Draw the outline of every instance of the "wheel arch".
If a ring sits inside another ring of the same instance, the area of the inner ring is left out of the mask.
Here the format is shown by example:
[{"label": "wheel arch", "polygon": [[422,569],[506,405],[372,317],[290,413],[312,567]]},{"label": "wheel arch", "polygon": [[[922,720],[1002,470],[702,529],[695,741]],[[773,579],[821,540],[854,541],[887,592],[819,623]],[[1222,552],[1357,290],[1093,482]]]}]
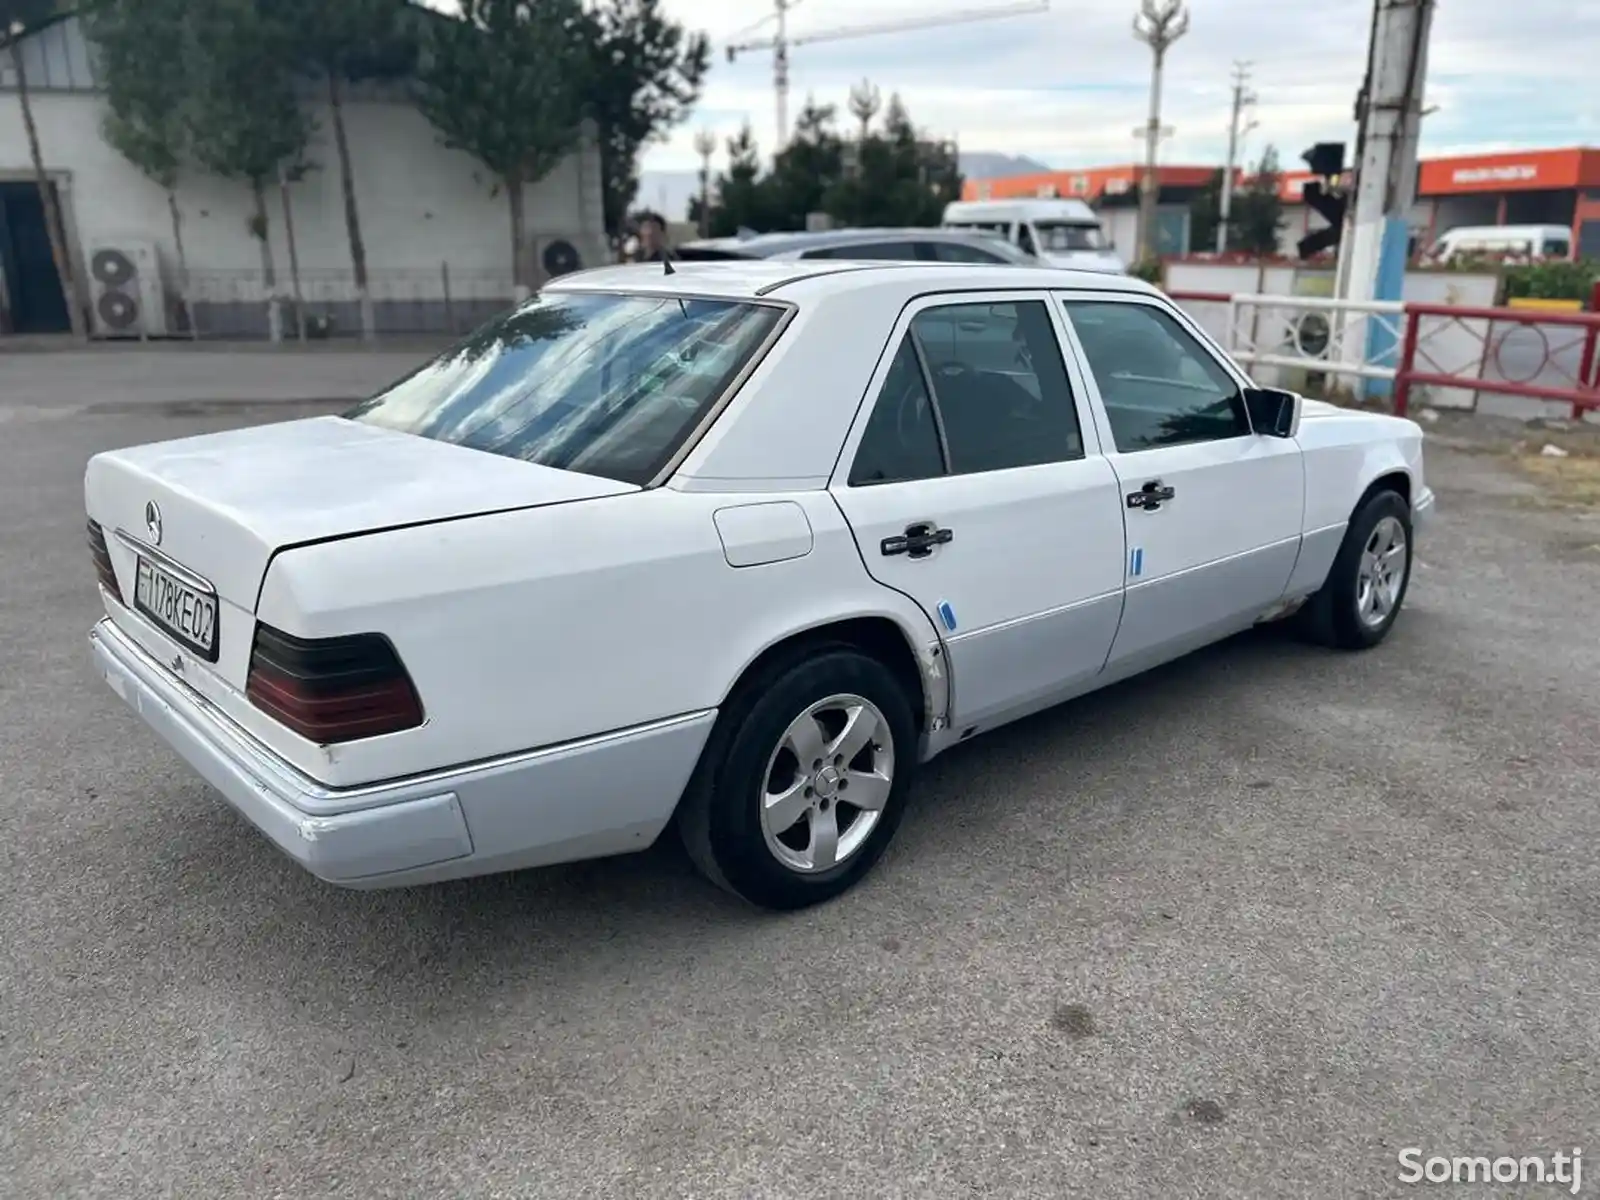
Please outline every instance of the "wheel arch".
[{"label": "wheel arch", "polygon": [[1367,484],[1351,510],[1352,517],[1375,495],[1381,491],[1394,491],[1410,506],[1413,501],[1413,481],[1409,470],[1404,467],[1390,467],[1385,469]]},{"label": "wheel arch", "polygon": [[773,639],[751,656],[723,694],[722,705],[753,679],[789,661],[798,661],[825,645],[850,646],[884,663],[906,689],[921,737],[941,728],[947,712],[949,691],[944,645],[933,627],[913,631],[901,616],[878,612],[846,615],[819,621]]}]

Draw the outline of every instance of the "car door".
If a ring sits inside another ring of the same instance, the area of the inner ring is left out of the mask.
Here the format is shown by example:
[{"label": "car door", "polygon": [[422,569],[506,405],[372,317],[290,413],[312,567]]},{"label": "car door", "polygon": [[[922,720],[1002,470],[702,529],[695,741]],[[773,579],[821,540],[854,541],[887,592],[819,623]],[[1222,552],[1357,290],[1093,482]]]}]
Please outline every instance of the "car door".
[{"label": "car door", "polygon": [[945,635],[952,691],[953,726],[962,733],[1009,719],[1071,690],[1102,670],[1122,608],[1123,540],[1119,484],[1100,447],[1081,388],[1073,387],[1060,339],[1064,329],[1044,293],[1002,293],[926,297],[910,305],[898,321],[841,456],[831,490],[851,526],[867,569],[878,581],[915,599]]},{"label": "car door", "polygon": [[1253,433],[1242,391],[1248,383],[1179,311],[1154,297],[1100,293],[1058,293],[1093,398],[1108,461],[1120,480],[1129,559],[1125,610],[1108,665],[1123,674],[1148,666],[1244,628],[1283,595],[1298,555],[1304,514],[1304,466],[1296,440]]}]

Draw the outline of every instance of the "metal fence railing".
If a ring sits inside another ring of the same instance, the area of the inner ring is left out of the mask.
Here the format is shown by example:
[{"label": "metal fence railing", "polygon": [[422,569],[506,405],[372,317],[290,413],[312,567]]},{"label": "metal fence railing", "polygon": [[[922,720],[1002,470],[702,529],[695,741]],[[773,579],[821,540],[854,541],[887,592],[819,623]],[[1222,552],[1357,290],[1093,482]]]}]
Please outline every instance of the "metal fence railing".
[{"label": "metal fence railing", "polygon": [[[164,312],[147,317],[140,325],[114,331],[99,328],[100,335],[184,338],[196,340],[270,340],[276,331],[284,342],[360,339],[363,335],[362,305],[351,271],[303,270],[295,278],[280,270],[272,287],[260,271],[191,271],[185,281],[166,287]],[[516,291],[509,271],[460,270],[443,264],[434,270],[376,270],[369,272],[367,290],[373,333],[378,338],[461,335],[514,303]]]}]

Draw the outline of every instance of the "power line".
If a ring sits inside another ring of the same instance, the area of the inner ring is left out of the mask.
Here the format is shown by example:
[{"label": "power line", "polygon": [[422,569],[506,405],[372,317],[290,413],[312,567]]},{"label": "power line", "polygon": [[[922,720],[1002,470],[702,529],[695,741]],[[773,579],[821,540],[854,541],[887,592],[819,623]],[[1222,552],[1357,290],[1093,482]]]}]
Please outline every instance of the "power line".
[{"label": "power line", "polygon": [[727,60],[732,63],[740,53],[765,50],[773,54],[777,126],[777,150],[782,150],[788,140],[788,96],[790,84],[790,50],[808,43],[849,39],[1042,13],[1049,10],[1050,0],[1034,0],[978,9],[962,10],[910,19],[823,30],[792,37],[788,32],[787,18],[801,0],[773,0],[774,12],[756,25],[775,19],[777,28],[771,37],[750,41],[729,43],[726,47]]}]

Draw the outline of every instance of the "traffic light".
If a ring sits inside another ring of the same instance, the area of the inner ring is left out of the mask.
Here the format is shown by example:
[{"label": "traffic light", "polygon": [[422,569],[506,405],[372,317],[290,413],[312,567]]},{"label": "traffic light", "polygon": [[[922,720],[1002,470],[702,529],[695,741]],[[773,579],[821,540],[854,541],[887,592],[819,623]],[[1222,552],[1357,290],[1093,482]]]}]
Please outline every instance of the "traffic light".
[{"label": "traffic light", "polygon": [[1323,179],[1333,179],[1343,174],[1345,143],[1318,143],[1302,154],[1302,159],[1306,162],[1311,173]]},{"label": "traffic light", "polygon": [[1302,194],[1305,203],[1328,222],[1328,227],[1312,232],[1297,242],[1297,252],[1302,259],[1310,258],[1337,245],[1341,240],[1344,221],[1348,206],[1348,195],[1342,191],[1330,190],[1329,184],[1344,174],[1344,143],[1318,143],[1302,154],[1302,158],[1316,177],[1305,184]]}]

